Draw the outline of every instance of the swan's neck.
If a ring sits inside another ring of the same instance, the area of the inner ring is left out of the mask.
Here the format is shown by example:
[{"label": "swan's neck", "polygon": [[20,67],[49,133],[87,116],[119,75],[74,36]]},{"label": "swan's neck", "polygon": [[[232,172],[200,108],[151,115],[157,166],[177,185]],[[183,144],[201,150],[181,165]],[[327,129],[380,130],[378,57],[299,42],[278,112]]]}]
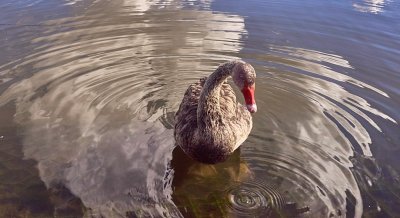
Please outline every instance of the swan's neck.
[{"label": "swan's neck", "polygon": [[199,129],[204,131],[214,129],[223,124],[223,120],[224,118],[220,110],[220,91],[222,84],[231,74],[231,72],[235,63],[233,62],[229,62],[219,66],[206,80],[202,90],[200,96],[197,112],[197,120]]}]

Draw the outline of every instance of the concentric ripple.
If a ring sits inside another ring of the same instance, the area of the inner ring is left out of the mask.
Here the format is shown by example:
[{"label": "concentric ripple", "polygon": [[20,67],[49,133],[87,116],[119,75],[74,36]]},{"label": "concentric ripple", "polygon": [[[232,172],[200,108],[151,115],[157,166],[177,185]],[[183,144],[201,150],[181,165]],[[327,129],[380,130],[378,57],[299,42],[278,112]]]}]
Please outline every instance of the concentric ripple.
[{"label": "concentric ripple", "polygon": [[269,187],[265,184],[259,184],[253,181],[251,182],[246,182],[235,185],[237,186],[230,187],[227,191],[228,196],[227,197],[230,203],[230,206],[233,213],[245,216],[271,216],[274,211],[279,211],[283,210],[286,202],[283,196],[278,193],[272,188]]}]

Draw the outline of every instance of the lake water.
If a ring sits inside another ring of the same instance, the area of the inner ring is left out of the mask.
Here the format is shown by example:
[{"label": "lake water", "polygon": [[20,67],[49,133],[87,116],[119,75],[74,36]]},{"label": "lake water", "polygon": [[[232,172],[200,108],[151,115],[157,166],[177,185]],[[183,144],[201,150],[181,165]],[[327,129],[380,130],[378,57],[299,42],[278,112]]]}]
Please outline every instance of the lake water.
[{"label": "lake water", "polygon": [[[400,217],[400,3],[393,0],[287,1],[173,0],[61,0],[55,1],[33,0],[1,0],[0,9],[0,215],[7,217],[295,217]],[[219,64],[232,59],[241,59],[253,65],[257,73],[256,97],[258,112],[253,115],[254,126],[249,138],[226,162],[215,165],[199,164],[186,157],[175,145],[173,135],[174,115],[189,84],[211,73]]]}]

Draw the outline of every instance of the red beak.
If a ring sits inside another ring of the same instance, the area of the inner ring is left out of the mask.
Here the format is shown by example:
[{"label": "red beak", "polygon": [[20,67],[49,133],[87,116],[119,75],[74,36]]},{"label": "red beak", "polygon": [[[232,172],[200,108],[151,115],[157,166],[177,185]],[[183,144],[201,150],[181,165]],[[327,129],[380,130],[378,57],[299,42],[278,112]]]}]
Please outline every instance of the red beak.
[{"label": "red beak", "polygon": [[257,110],[257,106],[255,100],[254,94],[255,90],[255,85],[250,85],[252,86],[246,86],[241,90],[243,94],[245,101],[247,109],[252,113],[255,113]]}]

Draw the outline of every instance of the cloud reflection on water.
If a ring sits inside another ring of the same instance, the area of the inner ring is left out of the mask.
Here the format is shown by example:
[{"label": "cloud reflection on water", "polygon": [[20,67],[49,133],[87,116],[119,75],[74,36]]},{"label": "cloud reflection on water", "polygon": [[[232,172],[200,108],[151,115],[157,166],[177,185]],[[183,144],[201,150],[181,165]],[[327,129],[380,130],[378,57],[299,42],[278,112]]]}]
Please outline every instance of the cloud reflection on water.
[{"label": "cloud reflection on water", "polygon": [[366,12],[374,14],[378,14],[383,12],[384,10],[384,6],[389,2],[386,0],[361,0],[361,2],[357,2],[353,3],[353,6],[355,10],[362,12]]},{"label": "cloud reflection on water", "polygon": [[[184,10],[162,11],[151,7],[161,1],[134,2],[135,8],[144,13],[142,16],[134,18],[128,14],[110,17],[106,16],[100,18],[95,4],[85,15],[48,21],[50,28],[40,37],[31,42],[36,45],[35,52],[25,57],[23,62],[15,65],[11,63],[2,66],[2,74],[13,75],[12,71],[16,69],[30,69],[33,75],[12,85],[0,97],[1,105],[16,98],[17,111],[14,119],[22,127],[23,149],[25,157],[37,161],[41,178],[49,188],[61,184],[82,200],[83,205],[93,210],[87,213],[97,216],[124,216],[126,211],[157,216],[162,214],[179,215],[163,187],[164,174],[174,146],[173,133],[169,126],[174,124],[168,117],[178,105],[188,81],[202,76],[192,73],[207,74],[223,60],[232,59],[229,55],[215,55],[210,59],[208,52],[217,50],[229,54],[237,52],[241,47],[240,39],[245,32],[242,18],[235,15],[220,14],[208,11]],[[110,3],[110,9],[117,13],[120,9],[115,3]],[[121,9],[125,11],[132,2],[125,1]],[[224,40],[217,40],[221,35]],[[179,1],[173,3],[179,5]]]},{"label": "cloud reflection on water", "polygon": [[263,122],[256,122],[247,146],[242,148],[242,154],[249,163],[257,164],[261,170],[256,167],[249,167],[255,169],[255,175],[266,180],[276,177],[284,178],[285,183],[278,180],[274,183],[283,190],[290,190],[294,186],[297,191],[292,193],[292,199],[303,198],[308,195],[303,203],[314,209],[313,216],[323,216],[331,213],[335,216],[344,213],[351,217],[360,217],[363,209],[363,203],[360,191],[352,171],[354,164],[350,157],[358,155],[365,156],[373,156],[370,147],[372,141],[369,129],[373,128],[381,132],[380,126],[371,118],[371,114],[395,123],[394,119],[370,105],[367,100],[355,94],[355,89],[368,89],[386,98],[390,98],[385,92],[353,78],[345,72],[353,70],[351,64],[343,57],[302,48],[271,46],[267,54],[255,54],[247,57],[262,63],[266,63],[264,69],[260,66],[258,75],[256,96],[259,107],[265,112],[255,114],[255,119]]}]

